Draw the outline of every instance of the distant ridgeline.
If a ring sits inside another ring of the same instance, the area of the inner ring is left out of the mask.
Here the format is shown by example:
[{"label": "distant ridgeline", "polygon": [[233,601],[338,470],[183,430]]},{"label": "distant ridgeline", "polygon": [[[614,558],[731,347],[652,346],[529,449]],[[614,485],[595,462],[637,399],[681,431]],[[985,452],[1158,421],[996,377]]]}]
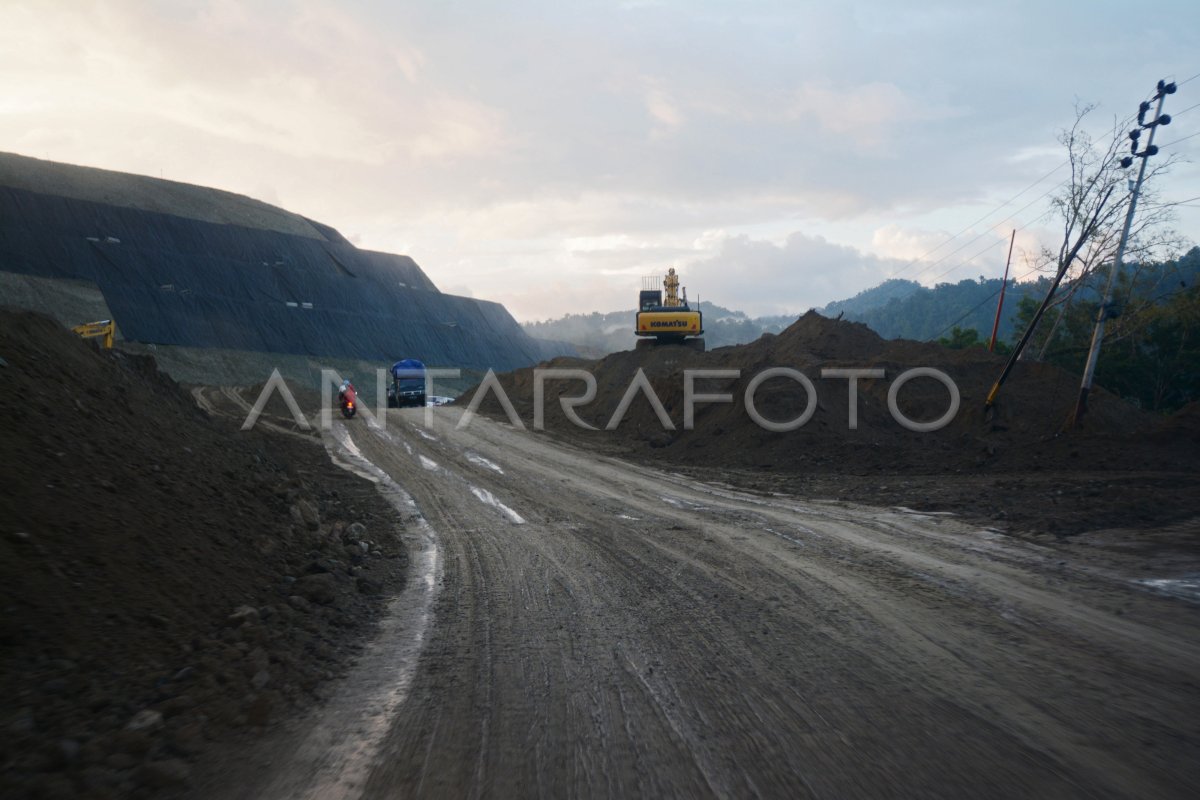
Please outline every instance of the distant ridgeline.
[{"label": "distant ridgeline", "polygon": [[[577,347],[581,354],[597,357],[614,352],[633,349],[636,341],[633,322],[636,308],[611,312],[569,313],[557,319],[523,323],[526,332],[537,338],[568,342]],[[744,312],[728,309],[703,300],[698,306],[702,312],[707,349],[747,343],[759,338],[763,333],[778,333],[795,321],[798,315],[786,315],[750,318]]]},{"label": "distant ridgeline", "polygon": [[[0,271],[50,281],[95,284],[125,339],[148,344],[362,359],[389,363],[402,357],[416,357],[429,364],[474,369],[512,369],[571,351],[570,346],[530,338],[501,304],[441,293],[410,257],[356,249],[334,229],[246,197],[180,183],[0,154]],[[20,298],[0,296],[0,304],[21,303]]]},{"label": "distant ridgeline", "polygon": [[[936,340],[951,334],[955,327],[976,331],[980,340],[986,342],[990,335],[1002,282],[997,278],[940,283],[929,289],[912,280],[889,279],[850,298],[816,309],[822,316],[863,323],[886,339]],[[525,330],[535,337],[571,342],[585,355],[596,356],[634,348],[632,327],[633,309],[605,313],[571,313],[557,319],[524,324]],[[1195,285],[1200,274],[1200,249],[1194,248],[1179,259],[1161,264],[1125,265],[1117,297],[1132,296],[1140,301],[1165,299],[1180,289]],[[779,333],[795,321],[796,315],[752,317],[706,302],[701,304],[708,349],[749,342],[766,333]],[[1025,328],[1020,319],[1022,302],[1040,302],[1049,288],[1049,277],[1022,283],[1009,280],[998,332],[999,341],[1012,342]],[[1059,297],[1071,295],[1074,304],[1095,308],[1108,270],[1102,269],[1078,287],[1069,281],[1060,288]]]},{"label": "distant ridgeline", "polygon": [[[896,339],[932,340],[949,333],[954,326],[976,330],[985,338],[991,334],[1001,279],[980,280],[966,279],[957,283],[942,283],[933,288],[925,288],[915,281],[903,279],[889,279],[846,300],[833,302],[818,310],[824,315],[832,317],[843,315],[845,319],[864,323],[885,338]],[[1005,309],[1000,321],[999,338],[1005,342],[1011,337],[1014,327],[1013,318],[1022,297],[1035,294],[1040,298],[1046,289],[1033,283],[1020,284],[1010,281],[1005,301]]]},{"label": "distant ridgeline", "polygon": [[[956,283],[940,283],[930,289],[910,280],[890,279],[849,299],[831,303],[818,310],[823,316],[835,317],[842,313],[845,319],[864,323],[886,339],[934,340],[946,336],[956,327],[975,330],[985,342],[990,335],[1002,280],[982,279],[963,279]],[[1177,260],[1142,268],[1135,264],[1124,265],[1122,282],[1130,282],[1133,296],[1142,300],[1166,297],[1181,288],[1194,285],[1200,272],[1200,250],[1193,249]],[[1049,288],[1050,278],[1043,277],[1038,280],[1020,283],[1009,281],[998,333],[1000,341],[1012,342],[1025,328],[1018,321],[1021,301],[1027,298],[1040,303]],[[1068,281],[1058,291],[1059,298],[1074,292],[1074,304],[1098,304],[1108,272],[1106,266],[1077,287]]]}]

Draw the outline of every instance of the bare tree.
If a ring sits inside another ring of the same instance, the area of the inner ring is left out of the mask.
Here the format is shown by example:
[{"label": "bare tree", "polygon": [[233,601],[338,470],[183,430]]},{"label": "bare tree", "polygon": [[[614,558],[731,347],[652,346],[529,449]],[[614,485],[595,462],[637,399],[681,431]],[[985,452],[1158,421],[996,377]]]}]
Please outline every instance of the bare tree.
[{"label": "bare tree", "polygon": [[[1095,108],[1095,104],[1076,104],[1074,124],[1059,134],[1059,141],[1066,150],[1070,173],[1061,190],[1051,197],[1046,217],[1058,220],[1062,234],[1056,249],[1045,246],[1037,260],[1040,267],[1054,273],[1049,290],[1017,344],[1001,375],[987,397],[986,408],[990,407],[1016,361],[1024,355],[1031,338],[1046,311],[1057,305],[1059,313],[1041,348],[1043,353],[1077,290],[1103,265],[1111,262],[1117,249],[1125,208],[1131,192],[1128,172],[1120,163],[1130,141],[1125,132],[1133,120],[1114,121],[1110,134],[1100,144],[1086,131],[1085,123]],[[1142,193],[1144,208],[1126,246],[1127,260],[1142,263],[1154,255],[1179,247],[1180,239],[1168,225],[1174,218],[1170,206],[1156,202],[1153,190],[1153,178],[1167,171],[1176,162],[1173,156],[1159,161],[1148,171]],[[1070,291],[1056,299],[1059,286],[1068,274],[1071,278]]]},{"label": "bare tree", "polygon": [[[1083,127],[1096,106],[1077,104],[1074,125],[1060,133],[1058,140],[1067,152],[1070,175],[1061,190],[1051,197],[1047,217],[1058,220],[1063,234],[1057,251],[1044,247],[1039,261],[1056,274],[1062,272],[1074,282],[1084,282],[1095,270],[1112,261],[1119,241],[1123,216],[1130,193],[1130,172],[1120,166],[1130,142],[1126,134],[1134,118],[1115,120],[1108,135],[1099,144]],[[1141,263],[1180,248],[1183,242],[1170,226],[1175,218],[1171,205],[1160,203],[1153,178],[1168,171],[1177,161],[1173,155],[1157,161],[1148,169],[1140,197],[1141,210],[1130,233],[1125,252],[1127,263]]]},{"label": "bare tree", "polygon": [[[1059,312],[1043,337],[1037,358],[1042,359],[1064,315],[1081,288],[1088,286],[1097,270],[1112,262],[1120,239],[1121,223],[1130,195],[1130,173],[1119,164],[1129,143],[1126,132],[1133,119],[1115,120],[1102,148],[1082,126],[1096,106],[1077,104],[1074,125],[1059,134],[1059,141],[1067,152],[1070,176],[1061,190],[1051,198],[1046,217],[1058,219],[1063,235],[1056,251],[1044,246],[1035,264],[1039,269],[1061,275],[1070,282],[1067,292],[1055,296],[1048,307]],[[1140,196],[1140,212],[1134,221],[1126,247],[1124,261],[1138,278],[1148,264],[1181,251],[1187,243],[1171,226],[1175,218],[1172,204],[1161,203],[1153,178],[1166,172],[1178,160],[1173,154],[1161,160],[1149,169]]]}]

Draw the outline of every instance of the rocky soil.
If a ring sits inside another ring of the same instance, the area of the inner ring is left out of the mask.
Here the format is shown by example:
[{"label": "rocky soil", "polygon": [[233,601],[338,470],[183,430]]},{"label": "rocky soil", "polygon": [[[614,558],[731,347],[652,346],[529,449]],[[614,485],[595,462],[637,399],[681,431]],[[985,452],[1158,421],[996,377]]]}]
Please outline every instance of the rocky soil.
[{"label": "rocky soil", "polygon": [[194,761],[211,746],[263,735],[288,716],[320,700],[352,658],[404,578],[406,559],[397,518],[369,483],[332,466],[319,440],[258,429],[242,433],[233,420],[207,415],[148,358],[97,349],[47,318],[24,312],[0,311],[0,458],[4,490],[0,497],[0,789],[2,797],[168,797],[186,790]]}]

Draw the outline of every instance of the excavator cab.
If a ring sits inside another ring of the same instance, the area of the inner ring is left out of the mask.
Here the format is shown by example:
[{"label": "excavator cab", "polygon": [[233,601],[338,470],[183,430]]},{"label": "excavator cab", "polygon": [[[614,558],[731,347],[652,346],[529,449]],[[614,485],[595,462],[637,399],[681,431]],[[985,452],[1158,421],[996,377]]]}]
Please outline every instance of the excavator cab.
[{"label": "excavator cab", "polygon": [[662,306],[662,291],[650,289],[652,290],[643,289],[639,295],[639,311],[650,311]]}]

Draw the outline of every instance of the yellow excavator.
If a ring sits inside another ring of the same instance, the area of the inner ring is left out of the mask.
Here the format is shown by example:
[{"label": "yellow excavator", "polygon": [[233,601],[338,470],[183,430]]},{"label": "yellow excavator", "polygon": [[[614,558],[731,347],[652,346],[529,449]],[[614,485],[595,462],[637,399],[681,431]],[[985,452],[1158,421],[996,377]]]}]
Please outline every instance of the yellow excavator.
[{"label": "yellow excavator", "polygon": [[112,349],[114,343],[115,331],[115,323],[111,320],[102,320],[83,324],[72,327],[72,331],[84,338],[94,338],[103,337],[103,347],[106,349]]},{"label": "yellow excavator", "polygon": [[689,308],[685,288],[680,289],[679,278],[674,268],[670,268],[667,275],[660,281],[659,276],[644,277],[635,319],[635,333],[639,338],[635,347],[640,348],[665,344],[680,344],[702,352],[705,348],[703,333],[701,310]]}]

